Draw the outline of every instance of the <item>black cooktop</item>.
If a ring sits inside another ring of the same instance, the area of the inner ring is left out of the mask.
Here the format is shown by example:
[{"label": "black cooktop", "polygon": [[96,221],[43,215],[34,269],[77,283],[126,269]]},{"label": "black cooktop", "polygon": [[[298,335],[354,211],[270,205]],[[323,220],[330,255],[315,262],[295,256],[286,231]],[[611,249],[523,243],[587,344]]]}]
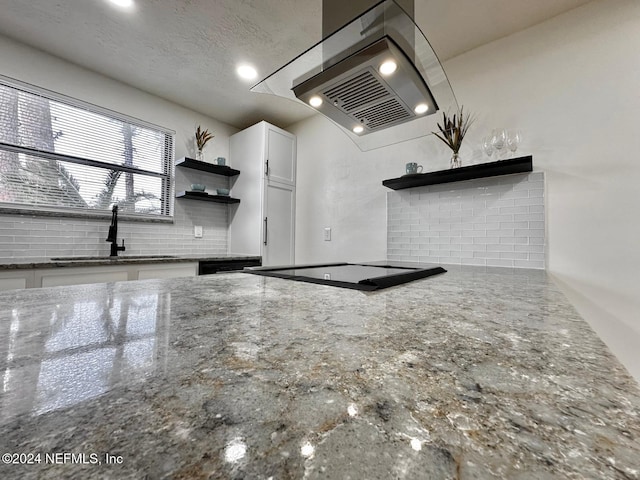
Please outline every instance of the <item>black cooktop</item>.
[{"label": "black cooktop", "polygon": [[245,270],[245,272],[257,275],[268,276],[298,281],[369,291],[381,289],[409,282],[415,280],[446,272],[443,268],[438,266],[420,267],[412,267],[388,265],[376,265],[341,263],[331,264],[300,266],[266,267]]}]

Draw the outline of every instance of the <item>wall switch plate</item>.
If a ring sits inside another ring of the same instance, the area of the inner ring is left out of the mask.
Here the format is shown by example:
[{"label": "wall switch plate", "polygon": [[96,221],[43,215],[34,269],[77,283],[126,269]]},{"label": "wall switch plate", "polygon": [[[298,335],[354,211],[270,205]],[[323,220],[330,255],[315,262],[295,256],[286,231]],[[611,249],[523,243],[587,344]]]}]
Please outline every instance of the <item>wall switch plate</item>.
[{"label": "wall switch plate", "polygon": [[324,240],[327,241],[331,241],[331,229],[330,227],[326,227],[325,229],[324,227]]},{"label": "wall switch plate", "polygon": [[194,237],[197,238],[202,238],[203,236],[203,227],[201,226],[194,226]]}]

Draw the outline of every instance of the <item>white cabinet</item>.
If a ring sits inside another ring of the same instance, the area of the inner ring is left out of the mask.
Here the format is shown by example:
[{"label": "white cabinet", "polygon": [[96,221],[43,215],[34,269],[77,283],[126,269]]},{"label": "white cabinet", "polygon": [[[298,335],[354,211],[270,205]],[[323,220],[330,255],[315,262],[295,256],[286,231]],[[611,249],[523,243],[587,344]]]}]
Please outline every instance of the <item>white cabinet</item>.
[{"label": "white cabinet", "polygon": [[179,262],[175,263],[141,264],[133,263],[125,264],[50,268],[22,269],[0,271],[0,291],[17,289],[61,286],[139,280],[198,276],[198,262]]},{"label": "white cabinet", "polygon": [[111,282],[124,281],[128,281],[128,273],[125,267],[96,266],[96,267],[57,268],[36,270],[36,282],[37,286],[46,287],[51,287],[83,284],[106,283]]},{"label": "white cabinet", "polygon": [[172,264],[142,265],[138,268],[137,275],[137,279],[140,280],[151,279],[188,277],[197,276],[198,272],[198,263],[181,263],[177,264]]},{"label": "white cabinet", "polygon": [[235,196],[242,199],[241,203],[230,210],[229,246],[230,253],[241,255],[261,255],[263,265],[288,265],[294,263],[295,217],[296,141],[295,136],[263,121],[230,137],[230,163],[236,168],[242,171],[232,188]]},{"label": "white cabinet", "polygon": [[261,122],[265,132],[266,142],[265,149],[266,161],[265,170],[269,181],[295,186],[296,164],[296,160],[295,137],[289,133],[265,122]]}]

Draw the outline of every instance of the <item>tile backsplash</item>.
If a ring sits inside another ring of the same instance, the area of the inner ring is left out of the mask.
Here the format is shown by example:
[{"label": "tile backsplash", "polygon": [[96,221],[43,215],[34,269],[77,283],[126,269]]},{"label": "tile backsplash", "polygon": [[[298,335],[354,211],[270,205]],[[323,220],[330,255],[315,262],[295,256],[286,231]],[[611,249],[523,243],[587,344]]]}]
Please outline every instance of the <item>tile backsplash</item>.
[{"label": "tile backsplash", "polygon": [[[157,254],[180,255],[215,255],[227,253],[228,227],[228,206],[224,204],[184,199],[175,199],[173,223],[155,223],[128,221],[120,216],[118,226],[118,244],[124,239],[126,248],[125,255],[152,255]],[[109,255],[110,243],[106,242],[110,218],[100,219],[90,219],[4,214],[0,214],[0,261],[21,258],[45,258],[71,256],[96,256]],[[228,179],[210,174],[203,178],[197,171],[187,172],[176,170],[176,191],[189,190],[189,183],[206,183],[211,194],[218,187],[229,187]],[[203,238],[194,238],[193,225],[203,226]]]},{"label": "tile backsplash", "polygon": [[412,188],[387,193],[387,260],[431,262],[446,264],[478,265],[545,269],[545,235],[544,172],[532,172],[527,174],[518,174]]}]

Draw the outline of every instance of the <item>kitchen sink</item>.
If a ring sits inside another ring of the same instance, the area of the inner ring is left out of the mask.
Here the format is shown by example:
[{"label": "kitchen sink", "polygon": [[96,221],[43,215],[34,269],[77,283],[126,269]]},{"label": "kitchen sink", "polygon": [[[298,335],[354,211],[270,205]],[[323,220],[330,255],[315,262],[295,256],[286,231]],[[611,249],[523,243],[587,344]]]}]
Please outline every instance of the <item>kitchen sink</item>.
[{"label": "kitchen sink", "polygon": [[63,257],[51,258],[51,261],[80,261],[103,260],[118,260],[141,259],[167,259],[176,258],[175,256],[169,255],[124,255],[115,257],[109,256],[87,256],[67,257]]}]

